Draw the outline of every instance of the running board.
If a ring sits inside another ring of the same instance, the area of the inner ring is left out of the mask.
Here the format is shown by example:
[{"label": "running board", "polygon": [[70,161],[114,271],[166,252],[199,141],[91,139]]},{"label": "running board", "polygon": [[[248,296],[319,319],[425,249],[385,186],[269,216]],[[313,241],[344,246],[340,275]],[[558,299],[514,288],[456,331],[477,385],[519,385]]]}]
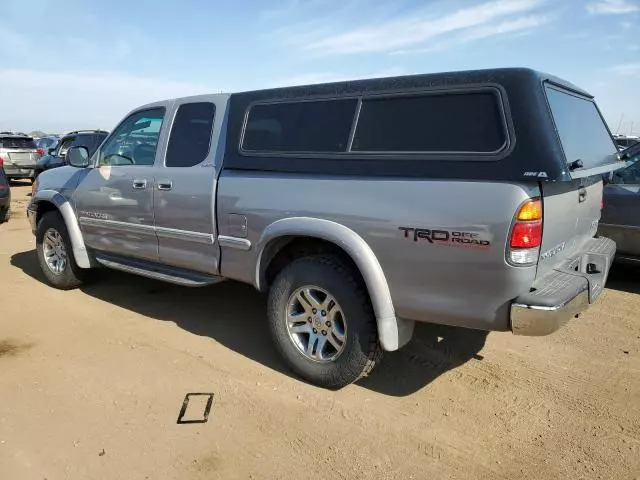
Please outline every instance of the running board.
[{"label": "running board", "polygon": [[150,278],[183,286],[192,287],[198,287],[211,285],[223,281],[224,277],[215,276],[150,262],[146,262],[141,260],[122,259],[103,254],[96,254],[95,259],[102,265],[109,268]]}]

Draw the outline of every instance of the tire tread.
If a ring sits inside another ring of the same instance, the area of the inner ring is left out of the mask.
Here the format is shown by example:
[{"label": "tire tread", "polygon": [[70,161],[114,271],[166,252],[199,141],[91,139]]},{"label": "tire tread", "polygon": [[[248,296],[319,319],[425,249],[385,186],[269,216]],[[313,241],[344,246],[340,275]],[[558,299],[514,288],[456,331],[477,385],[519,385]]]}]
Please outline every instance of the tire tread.
[{"label": "tire tread", "polygon": [[[328,254],[302,256],[296,259],[283,269],[278,276],[285,276],[293,269],[298,269],[301,264],[310,263],[317,265],[321,265],[346,281],[350,286],[352,291],[367,317],[367,336],[363,348],[362,355],[358,355],[355,362],[348,363],[344,369],[333,369],[332,374],[326,375],[319,381],[313,382],[327,388],[340,388],[357,381],[369,374],[380,360],[383,352],[378,339],[377,328],[373,311],[366,287],[355,279],[351,271],[338,257]],[[269,318],[277,317],[277,312],[273,312],[273,302],[269,301]],[[277,277],[273,286],[278,289],[279,283]],[[275,341],[280,353],[284,353],[280,345]]]},{"label": "tire tread", "polygon": [[[83,284],[84,271],[76,264],[68,232],[63,219],[58,211],[51,211],[44,214],[38,222],[36,233],[36,245],[37,253],[41,269],[48,282],[54,287],[63,290],[68,290],[76,288]],[[44,261],[42,249],[42,239],[44,232],[48,226],[56,228],[63,238],[67,252],[67,267],[62,274],[56,275],[49,271]]]}]

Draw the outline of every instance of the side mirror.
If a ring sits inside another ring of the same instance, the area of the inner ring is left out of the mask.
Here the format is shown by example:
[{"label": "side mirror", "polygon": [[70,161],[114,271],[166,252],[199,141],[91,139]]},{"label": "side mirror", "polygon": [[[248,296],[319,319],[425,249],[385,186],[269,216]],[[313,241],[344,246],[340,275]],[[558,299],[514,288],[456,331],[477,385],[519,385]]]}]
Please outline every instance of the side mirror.
[{"label": "side mirror", "polygon": [[82,146],[75,146],[68,149],[66,153],[66,163],[77,168],[85,168],[89,166],[89,154],[87,148]]},{"label": "side mirror", "polygon": [[47,151],[49,155],[53,155],[55,152],[56,148],[54,147],[50,148]]}]

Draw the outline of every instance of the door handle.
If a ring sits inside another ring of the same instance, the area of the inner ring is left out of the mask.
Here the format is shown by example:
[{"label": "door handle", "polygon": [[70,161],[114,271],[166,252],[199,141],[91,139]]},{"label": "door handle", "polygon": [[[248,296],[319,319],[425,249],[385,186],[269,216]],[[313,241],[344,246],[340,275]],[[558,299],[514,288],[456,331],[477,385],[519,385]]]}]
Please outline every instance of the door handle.
[{"label": "door handle", "polygon": [[581,203],[585,201],[587,196],[587,191],[585,187],[580,187],[578,190],[579,199],[579,203]]},{"label": "door handle", "polygon": [[136,189],[146,189],[147,185],[147,180],[145,179],[134,179],[132,183],[133,188]]},{"label": "door handle", "polygon": [[158,190],[162,190],[167,191],[172,189],[172,181],[168,180],[162,180],[157,182],[157,186]]}]

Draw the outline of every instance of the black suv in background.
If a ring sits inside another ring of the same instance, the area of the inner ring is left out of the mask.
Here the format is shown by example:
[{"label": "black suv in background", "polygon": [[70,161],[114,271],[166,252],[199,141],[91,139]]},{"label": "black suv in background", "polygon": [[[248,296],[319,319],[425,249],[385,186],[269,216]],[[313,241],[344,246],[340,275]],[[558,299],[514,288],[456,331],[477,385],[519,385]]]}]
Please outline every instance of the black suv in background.
[{"label": "black suv in background", "polygon": [[49,169],[66,165],[66,153],[69,148],[73,146],[81,146],[87,148],[90,157],[102,142],[108,135],[108,131],[98,130],[79,130],[68,133],[61,137],[56,147],[49,149],[47,153],[39,159],[36,165],[34,177],[36,177],[42,172]]}]

